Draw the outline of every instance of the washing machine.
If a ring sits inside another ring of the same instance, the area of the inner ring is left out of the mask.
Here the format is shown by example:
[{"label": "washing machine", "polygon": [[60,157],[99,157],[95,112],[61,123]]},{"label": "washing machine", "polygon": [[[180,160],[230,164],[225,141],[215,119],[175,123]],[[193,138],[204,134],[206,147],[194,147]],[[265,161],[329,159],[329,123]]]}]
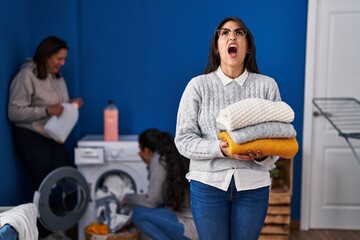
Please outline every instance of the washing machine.
[{"label": "washing machine", "polygon": [[85,239],[84,230],[88,225],[94,222],[98,222],[97,216],[96,193],[102,187],[104,180],[111,176],[118,176],[126,181],[130,184],[133,191],[139,194],[143,194],[147,191],[148,185],[148,177],[147,166],[138,155],[138,135],[120,135],[118,141],[104,141],[103,135],[87,135],[78,141],[75,151],[75,163],[78,168],[66,167],[62,167],[55,170],[46,177],[40,186],[39,190],[34,194],[34,203],[38,206],[39,218],[45,227],[55,232],[66,230],[78,224],[78,239],[81,240]]}]

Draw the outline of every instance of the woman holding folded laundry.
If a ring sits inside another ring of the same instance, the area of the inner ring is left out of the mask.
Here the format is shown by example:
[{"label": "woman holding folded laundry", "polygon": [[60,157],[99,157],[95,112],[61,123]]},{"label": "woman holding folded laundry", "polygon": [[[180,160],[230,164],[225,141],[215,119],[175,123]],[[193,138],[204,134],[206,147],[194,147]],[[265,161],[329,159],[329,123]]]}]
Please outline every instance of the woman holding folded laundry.
[{"label": "woman holding folded laundry", "polygon": [[[192,212],[200,239],[213,240],[221,239],[258,240],[267,213],[270,179],[269,170],[275,167],[278,156],[274,155],[265,155],[260,148],[250,149],[243,152],[233,152],[229,150],[229,144],[224,137],[220,139],[220,133],[226,130],[243,132],[243,128],[227,129],[224,122],[218,123],[220,111],[231,105],[246,99],[255,99],[276,102],[281,100],[277,84],[273,78],[260,74],[256,61],[256,49],[253,35],[241,19],[234,17],[229,17],[222,20],[216,29],[211,40],[208,61],[203,74],[193,78],[186,87],[181,98],[178,111],[175,143],[180,153],[190,159],[190,169],[186,176],[190,183]],[[238,135],[238,139],[249,141],[256,141],[254,137]],[[287,126],[292,120],[291,109],[283,122]],[[249,105],[247,114],[257,119],[256,115],[251,115],[254,105]],[[294,129],[290,127],[286,132],[291,131],[286,137],[294,137]],[[258,130],[248,129],[246,135],[253,135]],[[251,124],[252,119],[245,119]],[[266,130],[262,135],[266,135]]]},{"label": "woman holding folded laundry", "polygon": [[135,224],[148,238],[165,240],[170,239],[178,240],[187,239],[194,240],[198,238],[190,207],[189,190],[189,183],[185,177],[188,168],[189,160],[179,154],[174,143],[174,139],[169,133],[163,132],[157,129],[152,128],[144,131],[139,137],[139,146],[140,150],[139,155],[148,166],[149,180],[148,191],[144,194],[127,194],[122,201],[122,205],[127,205],[134,208],[133,219]]}]

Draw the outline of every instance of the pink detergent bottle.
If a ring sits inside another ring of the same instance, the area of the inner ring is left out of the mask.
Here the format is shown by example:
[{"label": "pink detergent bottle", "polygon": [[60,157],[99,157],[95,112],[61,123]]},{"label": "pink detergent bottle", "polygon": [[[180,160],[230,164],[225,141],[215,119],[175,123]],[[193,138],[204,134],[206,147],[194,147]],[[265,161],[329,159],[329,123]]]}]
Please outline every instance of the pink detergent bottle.
[{"label": "pink detergent bottle", "polygon": [[105,109],[104,110],[104,141],[118,141],[118,110],[116,106],[113,101],[109,100],[107,105]]}]

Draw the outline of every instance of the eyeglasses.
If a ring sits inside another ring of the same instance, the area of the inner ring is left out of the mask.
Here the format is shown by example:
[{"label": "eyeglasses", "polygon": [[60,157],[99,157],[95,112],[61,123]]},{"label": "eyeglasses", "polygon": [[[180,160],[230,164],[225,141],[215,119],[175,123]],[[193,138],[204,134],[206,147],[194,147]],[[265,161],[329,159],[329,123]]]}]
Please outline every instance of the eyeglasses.
[{"label": "eyeglasses", "polygon": [[231,32],[234,32],[234,35],[237,37],[241,38],[245,38],[247,34],[247,30],[243,29],[244,28],[239,28],[232,30],[225,28],[220,28],[222,29],[218,29],[217,31],[219,38],[220,38],[224,39],[229,37]]}]

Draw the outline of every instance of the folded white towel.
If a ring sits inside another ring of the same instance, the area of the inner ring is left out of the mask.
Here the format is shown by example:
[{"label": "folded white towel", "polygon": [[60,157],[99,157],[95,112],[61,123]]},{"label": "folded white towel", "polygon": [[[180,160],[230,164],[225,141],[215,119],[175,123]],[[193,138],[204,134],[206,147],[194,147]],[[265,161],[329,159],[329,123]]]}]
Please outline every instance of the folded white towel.
[{"label": "folded white towel", "polygon": [[0,226],[7,224],[11,225],[18,233],[18,240],[38,240],[38,230],[36,225],[37,215],[37,209],[34,203],[30,203],[19,205],[4,212],[0,213]]},{"label": "folded white towel", "polygon": [[218,127],[221,130],[233,131],[233,130],[253,125],[264,122],[272,121],[276,121],[289,123],[294,120],[294,112],[290,106],[286,103],[282,101],[278,101],[276,102],[265,99],[253,98],[249,98],[237,102],[228,106],[220,111],[219,115],[216,119]]}]

